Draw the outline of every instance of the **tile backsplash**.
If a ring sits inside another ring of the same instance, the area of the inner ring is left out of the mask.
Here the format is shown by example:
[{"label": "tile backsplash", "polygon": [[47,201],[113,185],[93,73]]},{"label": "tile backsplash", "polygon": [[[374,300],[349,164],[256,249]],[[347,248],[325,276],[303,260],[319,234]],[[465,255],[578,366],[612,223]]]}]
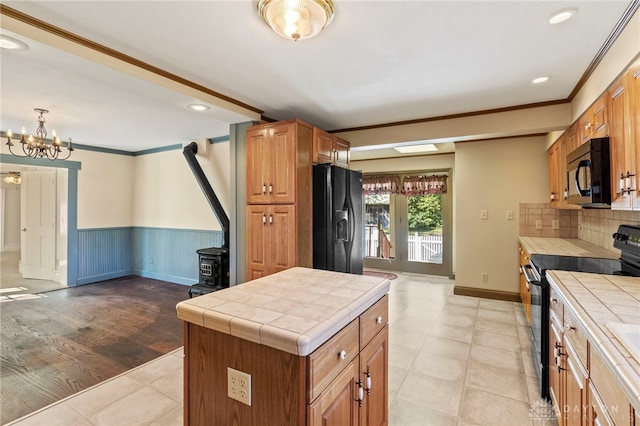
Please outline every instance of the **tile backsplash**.
[{"label": "tile backsplash", "polygon": [[640,226],[640,212],[623,211],[604,209],[554,209],[547,203],[521,203],[519,209],[519,232],[521,236],[531,236],[565,238],[577,238],[607,249],[613,250],[612,234],[617,231],[619,224],[628,224]]}]

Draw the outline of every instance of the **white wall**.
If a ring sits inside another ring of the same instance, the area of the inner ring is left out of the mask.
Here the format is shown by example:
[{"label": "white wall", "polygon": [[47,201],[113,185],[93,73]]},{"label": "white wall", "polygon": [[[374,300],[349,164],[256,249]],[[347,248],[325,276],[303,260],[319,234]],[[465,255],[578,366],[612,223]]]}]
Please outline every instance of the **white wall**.
[{"label": "white wall", "polygon": [[[135,157],[135,162],[132,185],[134,204],[132,225],[136,226],[151,227],[206,230],[221,230],[220,226],[184,157],[182,149],[178,149]],[[230,200],[230,163],[229,142],[207,143],[206,153],[200,148],[196,157],[225,211],[229,216]],[[204,146],[201,142],[198,147]]]},{"label": "white wall", "polygon": [[134,157],[126,155],[110,154],[77,149],[69,160],[81,162],[83,167],[78,172],[78,198],[77,221],[78,229],[117,227],[132,226],[133,202],[133,177]]},{"label": "white wall", "polygon": [[[516,293],[518,289],[518,262],[519,202],[546,202],[548,189],[546,138],[541,136],[466,143],[456,143],[455,164],[454,195],[456,202],[456,215],[454,227],[456,231],[456,286],[478,288]],[[480,220],[480,210],[488,210],[488,220]],[[481,282],[481,273],[488,273],[488,282]],[[513,220],[506,220],[507,211],[513,211]]]},{"label": "white wall", "polygon": [[20,239],[20,185],[12,184],[2,181],[2,186],[5,190],[4,209],[4,246],[0,248],[2,250],[10,250],[14,251],[19,250],[21,242]]}]

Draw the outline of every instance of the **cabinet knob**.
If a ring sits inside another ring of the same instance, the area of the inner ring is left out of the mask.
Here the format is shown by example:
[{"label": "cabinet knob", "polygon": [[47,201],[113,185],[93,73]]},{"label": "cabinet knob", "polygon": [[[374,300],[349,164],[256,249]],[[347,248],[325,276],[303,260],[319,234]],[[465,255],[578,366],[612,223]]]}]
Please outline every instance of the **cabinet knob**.
[{"label": "cabinet knob", "polygon": [[377,325],[378,324],[382,324],[383,320],[382,316],[378,316],[376,320]]},{"label": "cabinet knob", "polygon": [[343,360],[345,359],[347,354],[345,350],[341,350],[338,355],[339,359]]}]

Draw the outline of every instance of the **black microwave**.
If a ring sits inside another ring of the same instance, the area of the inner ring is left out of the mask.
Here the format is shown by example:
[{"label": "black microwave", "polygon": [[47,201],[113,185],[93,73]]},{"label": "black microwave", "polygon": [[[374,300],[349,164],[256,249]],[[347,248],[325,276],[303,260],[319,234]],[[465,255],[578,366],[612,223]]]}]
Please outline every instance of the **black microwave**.
[{"label": "black microwave", "polygon": [[567,155],[567,203],[579,205],[585,208],[610,208],[611,200],[611,182],[609,137],[591,139]]}]

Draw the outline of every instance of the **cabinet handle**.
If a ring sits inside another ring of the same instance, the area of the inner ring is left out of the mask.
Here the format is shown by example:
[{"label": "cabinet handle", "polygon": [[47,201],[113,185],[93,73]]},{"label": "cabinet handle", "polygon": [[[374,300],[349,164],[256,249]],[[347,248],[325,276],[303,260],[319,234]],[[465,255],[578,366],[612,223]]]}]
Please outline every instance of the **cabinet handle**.
[{"label": "cabinet handle", "polygon": [[592,126],[593,128],[593,124],[592,123],[588,123],[584,126],[584,130],[589,130]]},{"label": "cabinet handle", "polygon": [[378,324],[382,324],[383,320],[383,317],[382,316],[378,316],[376,320],[377,325]]},{"label": "cabinet handle", "polygon": [[551,192],[550,197],[550,201],[555,201],[555,193],[553,192]]},{"label": "cabinet handle", "polygon": [[265,194],[266,192],[266,183],[263,183],[262,188],[262,194]]},{"label": "cabinet handle", "polygon": [[343,360],[345,359],[347,354],[345,350],[341,350],[338,355],[339,359]]},{"label": "cabinet handle", "polygon": [[270,182],[269,187],[269,193],[272,194],[273,192],[273,186]]},{"label": "cabinet handle", "polygon": [[565,325],[564,328],[567,331],[571,331],[576,330],[576,327],[569,325]]},{"label": "cabinet handle", "polygon": [[272,224],[273,224],[273,217],[271,214],[269,217],[269,223]]},{"label": "cabinet handle", "polygon": [[368,370],[366,373],[366,385],[367,395],[370,395],[371,388],[372,386],[372,382],[371,378],[370,373]]},{"label": "cabinet handle", "polygon": [[557,298],[555,298],[551,297],[550,300],[551,303],[556,303],[558,302]]},{"label": "cabinet handle", "polygon": [[364,392],[362,382],[360,379],[358,382],[358,396],[357,400],[360,407],[362,406],[362,402],[364,398]]},{"label": "cabinet handle", "polygon": [[263,214],[263,225],[266,224],[266,215]]}]

